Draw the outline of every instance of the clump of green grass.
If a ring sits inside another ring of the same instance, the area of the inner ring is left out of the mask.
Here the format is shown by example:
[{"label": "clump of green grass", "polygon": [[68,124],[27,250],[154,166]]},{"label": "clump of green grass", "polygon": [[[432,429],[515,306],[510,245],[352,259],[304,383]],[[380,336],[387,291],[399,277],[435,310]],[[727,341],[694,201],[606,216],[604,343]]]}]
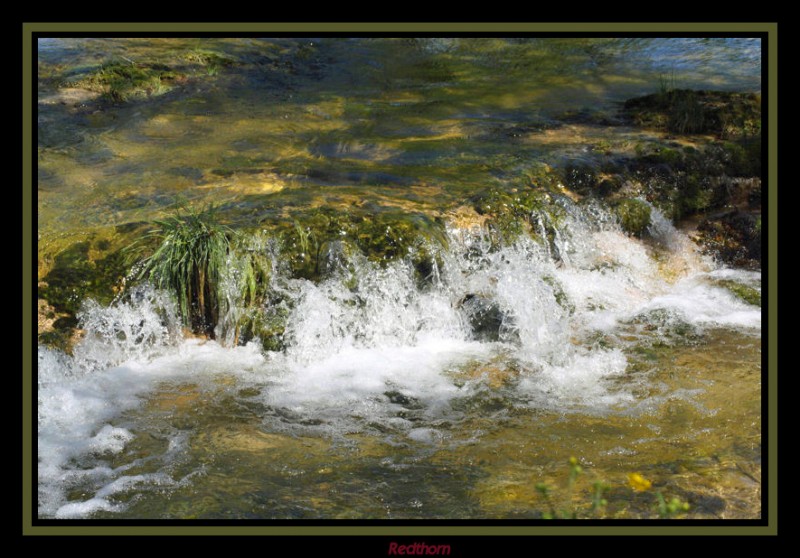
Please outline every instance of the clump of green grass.
[{"label": "clump of green grass", "polygon": [[214,206],[210,206],[202,211],[188,210],[184,212],[180,210],[170,217],[155,222],[156,228],[148,234],[147,239],[155,239],[160,243],[155,251],[143,260],[139,278],[148,278],[156,287],[175,292],[183,322],[195,331],[213,335],[213,328],[217,321],[221,296],[221,275],[227,259],[232,231],[218,222]]},{"label": "clump of green grass", "polygon": [[674,69],[668,74],[663,74],[663,73],[659,75],[659,95],[668,95],[672,91],[677,90],[677,78]]},{"label": "clump of green grass", "polygon": [[233,239],[224,270],[221,288],[224,295],[219,297],[219,317],[216,332],[223,343],[234,346],[251,340],[256,337],[260,337],[265,348],[269,348],[273,337],[282,332],[279,324],[265,316],[263,311],[270,295],[270,281],[272,274],[272,262],[266,249],[266,240],[262,234],[251,235],[237,234]]}]

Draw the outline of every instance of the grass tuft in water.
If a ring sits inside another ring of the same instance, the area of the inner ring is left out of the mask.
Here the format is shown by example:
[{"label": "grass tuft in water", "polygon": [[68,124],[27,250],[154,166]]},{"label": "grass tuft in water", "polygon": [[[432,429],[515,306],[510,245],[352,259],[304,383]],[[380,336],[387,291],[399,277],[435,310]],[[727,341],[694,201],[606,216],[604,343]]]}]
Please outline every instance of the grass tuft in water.
[{"label": "grass tuft in water", "polygon": [[214,206],[210,205],[201,211],[179,209],[175,214],[163,220],[155,222],[156,228],[148,234],[148,239],[156,239],[159,243],[157,249],[143,260],[139,278],[148,278],[155,286],[175,293],[183,322],[195,331],[212,335],[218,317],[222,270],[225,265],[230,245],[231,230],[218,222]]}]

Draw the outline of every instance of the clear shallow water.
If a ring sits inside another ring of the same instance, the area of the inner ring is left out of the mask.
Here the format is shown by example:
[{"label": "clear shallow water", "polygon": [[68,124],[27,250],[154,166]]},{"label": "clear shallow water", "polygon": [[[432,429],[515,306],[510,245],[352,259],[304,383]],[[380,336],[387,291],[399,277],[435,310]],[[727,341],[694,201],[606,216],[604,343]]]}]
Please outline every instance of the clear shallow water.
[{"label": "clear shallow water", "polygon": [[[42,39],[39,52],[38,157],[38,204],[40,245],[55,252],[77,236],[158,217],[180,198],[222,204],[231,218],[250,226],[296,209],[323,204],[338,207],[369,204],[373,211],[435,211],[460,204],[476,190],[498,181],[511,180],[537,160],[553,165],[585,160],[595,145],[623,152],[647,134],[576,122],[560,126],[566,114],[612,118],[622,100],[667,86],[760,91],[760,41],[756,39],[379,39],[311,38],[307,39]],[[73,83],[107,61],[166,64],[186,77],[166,84],[163,94],[105,109],[101,100],[70,97],[60,86]],[[233,62],[208,76],[208,67],[191,63],[197,52],[219,53]]]},{"label": "clear shallow water", "polygon": [[[719,286],[724,279],[760,288],[760,273],[722,268],[695,253],[690,241],[655,212],[654,240],[644,243],[626,236],[601,208],[579,207],[564,199],[567,218],[549,245],[526,240],[496,251],[478,231],[452,226],[430,283],[421,286],[405,261],[381,267],[350,254],[319,285],[276,274],[273,287],[290,306],[262,308],[264,313],[288,311],[285,352],[184,338],[169,297],[145,288],[109,308],[87,301],[79,320],[86,334],[72,356],[39,348],[38,511],[43,518],[535,518],[547,507],[534,488],[539,481],[564,488],[568,457],[579,457],[586,471],[571,498],[587,515],[592,481],[602,479],[612,485],[606,517],[653,517],[654,494],[637,494],[625,485],[627,472],[641,472],[662,492],[690,501],[692,518],[760,516],[761,312]],[[624,98],[657,90],[662,78],[682,87],[760,90],[759,43],[750,39],[508,40],[363,40],[319,39],[176,40],[44,39],[39,42],[39,153],[38,199],[40,272],[63,246],[91,235],[124,239],[124,226],[162,216],[182,197],[197,202],[216,201],[232,225],[252,229],[288,213],[318,206],[444,214],[486,185],[506,183],[532,163],[582,161],[601,141],[622,153],[647,133],[566,118],[569,112],[609,117]],[[138,61],[184,64],[187,79],[160,95],[119,105],[67,94],[60,86],[119,56]],[[197,48],[222,53],[237,61],[214,74],[184,61]]]}]

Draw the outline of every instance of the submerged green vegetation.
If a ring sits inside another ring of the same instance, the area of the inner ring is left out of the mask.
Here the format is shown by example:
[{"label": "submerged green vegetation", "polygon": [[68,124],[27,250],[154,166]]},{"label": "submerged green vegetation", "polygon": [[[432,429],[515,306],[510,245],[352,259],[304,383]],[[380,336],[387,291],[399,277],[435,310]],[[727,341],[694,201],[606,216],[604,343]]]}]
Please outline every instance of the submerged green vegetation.
[{"label": "submerged green vegetation", "polygon": [[163,94],[171,89],[171,85],[184,76],[164,65],[158,64],[138,64],[132,61],[126,60],[105,63],[88,76],[68,84],[72,87],[81,88],[101,93],[113,102],[123,102],[135,97],[153,96]]},{"label": "submerged green vegetation", "polygon": [[[578,480],[586,474],[577,457],[569,457],[566,486],[558,487],[542,482],[536,483],[535,488],[542,502],[541,518],[546,520],[561,519],[573,520],[577,519],[606,518],[609,502],[606,496],[612,493],[618,495],[626,489],[615,488],[612,492],[612,486],[603,480],[594,480],[589,487],[583,490],[586,500],[581,500],[576,493],[578,488]],[[653,493],[653,501],[651,505],[652,517],[663,519],[684,517],[691,508],[689,503],[676,496],[666,498],[660,490],[651,490],[653,483],[639,473],[628,473],[628,489],[633,493]]]},{"label": "submerged green vegetation", "polygon": [[728,92],[665,88],[657,93],[629,100],[624,104],[625,111],[638,125],[660,129],[676,134],[712,134],[724,139],[758,136],[761,132],[761,99],[759,94],[732,93]]},{"label": "submerged green vegetation", "polygon": [[726,288],[733,294],[745,302],[752,305],[762,307],[762,298],[760,290],[744,284],[728,280],[722,280],[717,283]]},{"label": "submerged green vegetation", "polygon": [[[117,104],[142,100],[163,95],[178,87],[187,85],[193,80],[217,76],[222,69],[229,67],[237,63],[232,56],[198,47],[175,52],[168,56],[141,55],[130,53],[130,55],[118,54],[98,66],[86,68],[81,67],[61,78],[60,85],[67,88],[87,91],[100,94],[102,98]],[[48,76],[47,72],[40,72],[40,77],[55,80],[60,79],[55,76]]]},{"label": "submerged green vegetation", "polygon": [[620,224],[625,231],[636,236],[640,237],[644,234],[651,223],[651,207],[642,201],[637,199],[623,199],[614,205],[614,209],[620,221]]}]

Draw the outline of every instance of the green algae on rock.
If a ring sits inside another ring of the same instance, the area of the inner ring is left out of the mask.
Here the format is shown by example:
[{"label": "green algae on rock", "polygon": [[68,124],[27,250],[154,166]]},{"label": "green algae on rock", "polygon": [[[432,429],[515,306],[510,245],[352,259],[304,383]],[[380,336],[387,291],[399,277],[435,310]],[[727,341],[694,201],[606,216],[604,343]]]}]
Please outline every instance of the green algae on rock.
[{"label": "green algae on rock", "polygon": [[727,289],[741,300],[752,305],[762,307],[762,295],[760,290],[739,282],[728,280],[721,280],[717,282],[717,284]]},{"label": "green algae on rock", "polygon": [[620,222],[621,227],[627,232],[631,234],[639,237],[643,236],[651,222],[651,209],[649,205],[641,200],[628,198],[619,201],[614,205],[614,210]]},{"label": "green algae on rock", "polygon": [[73,87],[82,88],[92,91],[98,91],[114,102],[123,102],[132,98],[164,94],[171,89],[171,84],[184,77],[166,65],[153,63],[141,64],[127,60],[106,62],[88,76],[69,84]]},{"label": "green algae on rock", "polygon": [[761,99],[759,94],[683,89],[668,89],[660,92],[626,101],[624,107],[625,114],[638,125],[660,129],[679,134],[713,134],[723,138],[759,135],[761,130]]},{"label": "green algae on rock", "polygon": [[512,243],[521,235],[525,234],[536,237],[545,242],[550,242],[563,215],[563,211],[554,201],[553,195],[543,188],[526,189],[522,191],[513,188],[509,191],[499,188],[494,188],[474,195],[470,200],[475,210],[478,214],[486,217],[485,225],[491,235],[492,241],[498,246]]},{"label": "green algae on rock", "polygon": [[762,239],[760,223],[760,215],[744,211],[731,211],[711,219],[704,219],[698,227],[698,239],[705,249],[727,264],[748,268],[760,268],[762,252]]}]

